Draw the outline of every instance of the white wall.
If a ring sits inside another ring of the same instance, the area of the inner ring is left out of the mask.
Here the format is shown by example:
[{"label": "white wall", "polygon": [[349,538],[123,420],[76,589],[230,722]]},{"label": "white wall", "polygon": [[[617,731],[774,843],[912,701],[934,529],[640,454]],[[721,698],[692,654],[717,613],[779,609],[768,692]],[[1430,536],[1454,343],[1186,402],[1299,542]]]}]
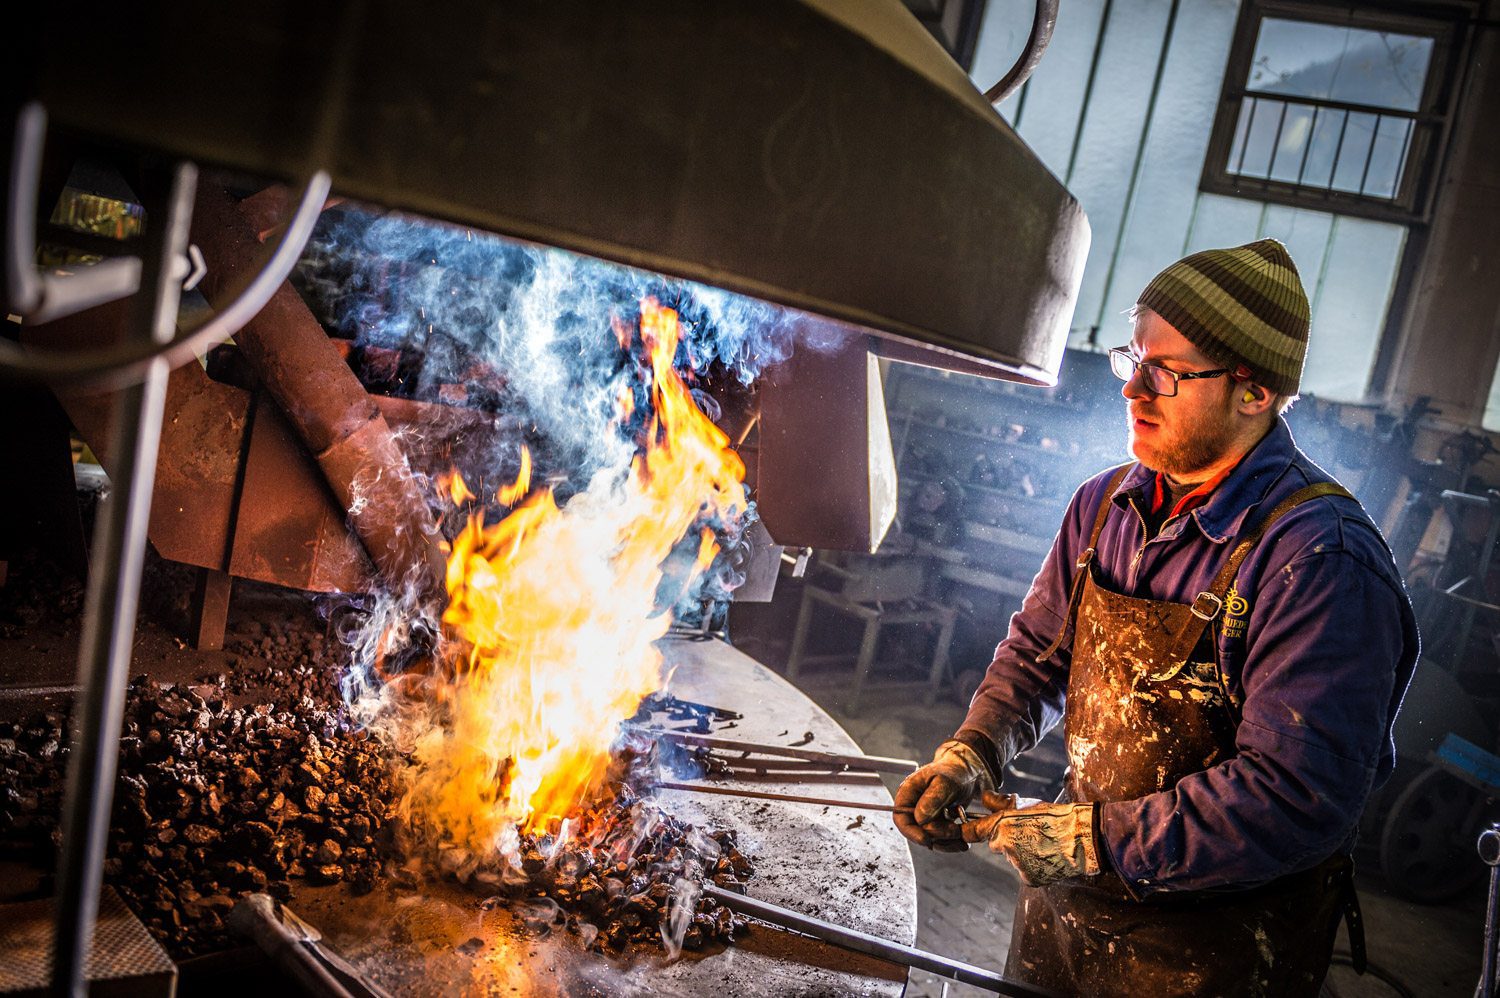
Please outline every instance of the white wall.
[{"label": "white wall", "polygon": [[[1313,325],[1302,392],[1342,401],[1363,400],[1406,236],[1406,227],[1198,192],[1198,184],[1238,11],[1238,0],[1068,0],[1062,3],[1053,41],[1031,81],[999,109],[1054,173],[1066,183],[1088,214],[1094,238],[1073,323],[1072,346],[1086,346],[1094,326],[1099,347],[1115,346],[1129,337],[1123,314],[1145,283],[1160,269],[1186,253],[1214,246],[1230,246],[1270,236],[1288,244],[1312,303]],[[1029,34],[1034,0],[990,0],[978,42],[973,73],[975,84],[986,89],[1004,74]]]}]

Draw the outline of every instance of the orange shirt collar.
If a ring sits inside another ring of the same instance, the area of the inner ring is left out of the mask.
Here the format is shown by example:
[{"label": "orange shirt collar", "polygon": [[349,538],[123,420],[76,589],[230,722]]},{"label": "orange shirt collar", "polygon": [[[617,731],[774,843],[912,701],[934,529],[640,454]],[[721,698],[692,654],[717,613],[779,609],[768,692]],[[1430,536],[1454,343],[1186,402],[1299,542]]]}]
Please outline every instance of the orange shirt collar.
[{"label": "orange shirt collar", "polygon": [[[1235,463],[1199,485],[1192,491],[1178,500],[1171,512],[1171,517],[1181,515],[1205,504],[1215,489],[1227,479],[1239,462]],[[1165,473],[1157,472],[1154,479],[1152,510],[1153,515],[1159,513],[1166,499],[1167,494]]]}]

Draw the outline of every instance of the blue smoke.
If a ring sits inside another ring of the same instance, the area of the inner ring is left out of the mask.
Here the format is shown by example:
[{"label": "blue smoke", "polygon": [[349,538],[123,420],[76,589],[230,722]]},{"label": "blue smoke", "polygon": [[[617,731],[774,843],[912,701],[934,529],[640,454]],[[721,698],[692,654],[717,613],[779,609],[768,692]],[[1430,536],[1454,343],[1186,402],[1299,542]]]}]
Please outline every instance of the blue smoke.
[{"label": "blue smoke", "polygon": [[[427,401],[447,400],[458,385],[466,404],[502,413],[524,427],[536,460],[538,478],[553,485],[561,502],[601,472],[624,474],[638,448],[629,427],[615,426],[616,401],[624,387],[638,389],[642,359],[622,352],[611,323],[635,328],[641,300],[649,295],[678,311],[683,331],[676,366],[694,388],[705,383],[750,385],[764,370],[785,360],[796,346],[827,350],[839,334],[822,331],[823,342],[809,342],[797,312],[698,283],[672,278],[568,252],[348,203],[324,212],[297,274],[298,288],[325,326],[366,354],[385,357],[378,389]],[[712,524],[725,550],[701,584],[686,590],[663,583],[662,597],[685,606],[702,598],[722,598],[740,581],[730,565],[754,512],[736,522]],[[481,459],[490,482],[512,475],[518,442],[513,440]],[[702,390],[694,395],[711,419],[718,417],[718,405]],[[637,402],[648,403],[645,392],[636,390]]]}]

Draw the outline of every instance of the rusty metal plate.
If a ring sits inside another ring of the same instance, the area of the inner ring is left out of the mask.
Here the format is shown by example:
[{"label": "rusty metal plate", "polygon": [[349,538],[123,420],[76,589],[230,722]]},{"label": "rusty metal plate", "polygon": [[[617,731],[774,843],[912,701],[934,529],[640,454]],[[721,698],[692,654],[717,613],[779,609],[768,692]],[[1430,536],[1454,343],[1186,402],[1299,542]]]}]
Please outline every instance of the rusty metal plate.
[{"label": "rusty metal plate", "polygon": [[[249,396],[238,389],[212,382],[195,363],[173,371],[169,379],[149,528],[150,540],[164,558],[192,565],[220,568],[225,561]],[[108,471],[113,466],[112,441],[114,394],[65,393],[58,396],[72,423]]]},{"label": "rusty metal plate", "polygon": [[362,546],[346,527],[345,518],[323,475],[280,411],[269,399],[258,399],[256,405],[228,567],[229,574],[314,591],[360,591],[367,587],[372,568]]}]

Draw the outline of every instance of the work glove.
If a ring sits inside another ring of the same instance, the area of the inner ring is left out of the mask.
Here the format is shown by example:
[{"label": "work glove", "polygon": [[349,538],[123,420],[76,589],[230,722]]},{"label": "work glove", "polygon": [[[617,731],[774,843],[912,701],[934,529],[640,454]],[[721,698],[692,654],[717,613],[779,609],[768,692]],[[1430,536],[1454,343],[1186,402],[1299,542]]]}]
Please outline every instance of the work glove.
[{"label": "work glove", "polygon": [[1097,875],[1100,867],[1094,833],[1094,803],[1068,804],[1050,804],[1039,800],[986,792],[982,799],[991,814],[962,824],[962,833],[966,841],[975,843],[987,841],[993,851],[1004,854],[1015,867],[1026,884],[1033,887],[1044,886],[1067,878]]},{"label": "work glove", "polygon": [[971,800],[979,792],[994,792],[995,787],[989,768],[974,749],[958,740],[947,740],[939,746],[931,763],[919,768],[902,782],[895,795],[894,824],[905,837],[918,844],[941,851],[962,852],[969,848],[958,821],[957,809]]}]

